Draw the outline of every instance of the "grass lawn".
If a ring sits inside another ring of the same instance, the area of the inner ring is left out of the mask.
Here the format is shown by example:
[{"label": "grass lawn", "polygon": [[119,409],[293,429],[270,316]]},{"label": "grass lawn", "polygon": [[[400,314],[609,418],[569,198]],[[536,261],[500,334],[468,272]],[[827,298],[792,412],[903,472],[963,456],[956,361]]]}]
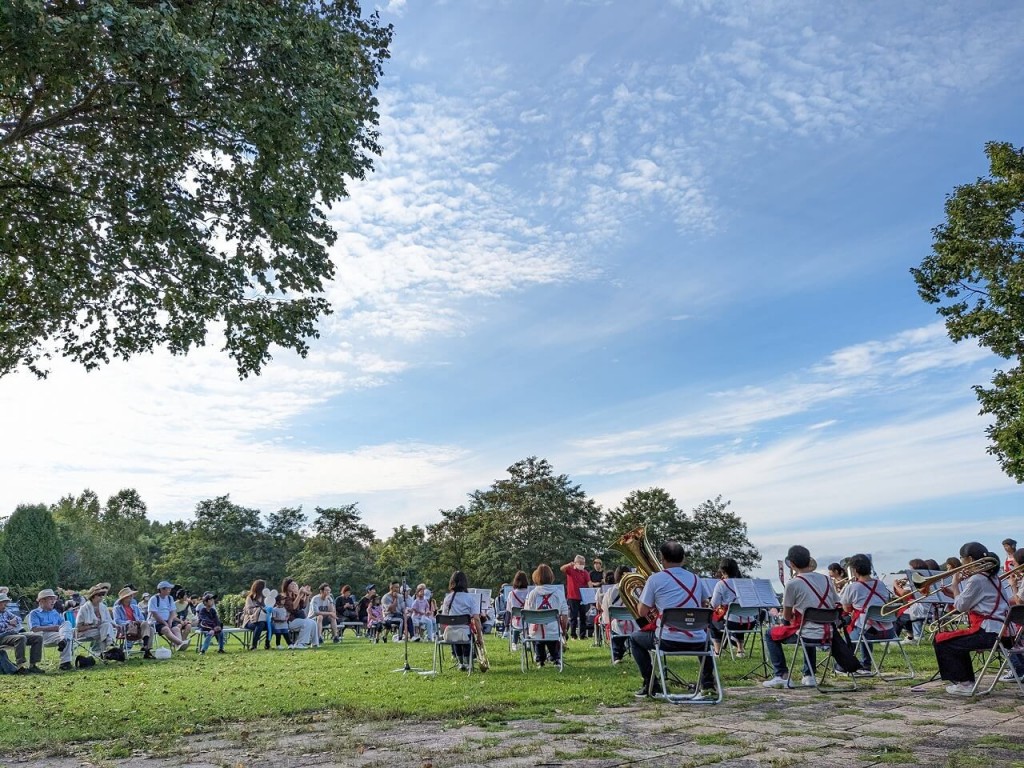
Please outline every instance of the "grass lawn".
[{"label": "grass lawn", "polygon": [[[136,657],[125,663],[101,664],[89,670],[33,676],[5,676],[0,711],[0,749],[56,748],[67,742],[104,739],[119,740],[160,733],[191,734],[221,723],[328,710],[340,712],[358,721],[404,718],[438,719],[450,722],[497,723],[521,718],[593,713],[599,705],[612,707],[630,704],[641,680],[631,659],[612,667],[607,648],[592,648],[590,641],[571,641],[563,674],[550,667],[521,674],[518,655],[510,655],[506,641],[488,636],[490,672],[468,676],[446,666],[444,673],[434,677],[391,672],[404,665],[403,644],[374,644],[347,635],[342,644],[328,644],[315,651],[245,651],[232,640],[227,654],[183,652],[166,661],[146,661]],[[909,646],[918,680],[895,683],[864,681],[880,695],[928,678],[936,667],[931,646]],[[762,678],[741,680],[757,660],[719,660],[725,686],[757,685]],[[431,668],[431,644],[411,642],[409,650],[411,666]],[[690,679],[696,675],[694,661],[673,660]],[[56,650],[49,648],[43,666],[55,669]]]}]

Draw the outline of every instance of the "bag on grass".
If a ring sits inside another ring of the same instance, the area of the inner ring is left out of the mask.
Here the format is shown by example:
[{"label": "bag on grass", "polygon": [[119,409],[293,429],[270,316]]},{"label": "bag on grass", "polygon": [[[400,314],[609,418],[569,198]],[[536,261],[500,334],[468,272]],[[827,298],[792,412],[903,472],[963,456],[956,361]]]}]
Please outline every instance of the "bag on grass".
[{"label": "bag on grass", "polygon": [[96,666],[96,659],[90,656],[86,656],[78,655],[75,660],[75,666],[79,669],[86,669]]},{"label": "bag on grass", "polygon": [[122,662],[126,661],[126,654],[122,648],[115,646],[109,648],[102,653],[102,658],[107,661],[113,661]]},{"label": "bag on grass", "polygon": [[16,674],[18,670],[17,665],[12,662],[5,651],[0,650],[0,674]]},{"label": "bag on grass", "polygon": [[853,646],[844,627],[834,626],[831,641],[831,655],[840,669],[845,672],[851,674],[858,671],[863,667],[860,661],[855,655]]}]

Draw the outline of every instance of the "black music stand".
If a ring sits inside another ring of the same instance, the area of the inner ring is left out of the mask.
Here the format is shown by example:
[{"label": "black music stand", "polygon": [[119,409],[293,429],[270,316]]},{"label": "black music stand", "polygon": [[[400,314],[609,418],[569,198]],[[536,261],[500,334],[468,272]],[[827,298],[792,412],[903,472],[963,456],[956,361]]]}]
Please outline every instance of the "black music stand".
[{"label": "black music stand", "polygon": [[404,666],[400,668],[392,670],[393,673],[401,672],[403,674],[414,673],[423,674],[427,671],[422,668],[411,667],[409,661],[409,642],[410,628],[407,619],[406,611],[408,610],[408,586],[406,578],[406,572],[402,571],[402,577],[401,594],[405,607],[402,612],[401,620],[402,624],[401,628],[404,636]]}]

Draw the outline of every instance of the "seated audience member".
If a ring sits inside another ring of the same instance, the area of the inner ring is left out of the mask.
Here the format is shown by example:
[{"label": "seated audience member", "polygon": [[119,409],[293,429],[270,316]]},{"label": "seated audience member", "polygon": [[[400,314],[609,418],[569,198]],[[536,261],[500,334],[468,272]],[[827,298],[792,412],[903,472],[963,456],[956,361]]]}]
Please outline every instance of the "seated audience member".
[{"label": "seated audience member", "polygon": [[389,590],[381,599],[381,605],[384,612],[384,620],[387,627],[395,633],[394,640],[397,642],[404,638],[404,634],[407,630],[408,602],[406,597],[401,591],[401,583],[392,581],[389,586]]},{"label": "seated audience member", "polygon": [[382,635],[385,629],[385,619],[380,597],[374,595],[367,609],[367,636],[376,643],[379,643]]},{"label": "seated audience member", "polygon": [[[355,623],[359,622],[357,606],[351,588],[347,583],[340,586],[340,593],[338,597],[335,601],[335,611],[337,619],[339,623],[339,634],[343,637],[346,623]],[[357,626],[356,631],[357,636],[361,634],[361,630]]]},{"label": "seated audience member", "polygon": [[[795,574],[785,585],[783,597],[783,625],[773,627],[765,636],[765,646],[774,669],[774,677],[762,683],[765,688],[794,688],[790,680],[783,645],[796,642],[795,636],[800,629],[803,613],[809,608],[833,609],[839,601],[830,578],[814,571],[813,560],[805,547],[794,545],[788,551],[786,562]],[[814,646],[808,646],[808,652],[811,668],[807,667],[807,659],[803,663],[802,685],[815,686],[813,667],[816,662]],[[806,631],[805,637],[812,640],[822,639],[827,628],[815,624]]]},{"label": "seated audience member", "polygon": [[140,609],[143,615],[147,621],[149,620],[148,611],[148,606],[151,595],[147,592],[143,592],[139,604]]},{"label": "seated audience member", "polygon": [[167,581],[160,581],[157,587],[157,593],[150,598],[148,606],[149,621],[154,625],[156,631],[166,639],[177,650],[182,650],[188,647],[188,637],[191,630],[191,623],[180,619],[175,608],[175,600],[171,593],[174,585]]},{"label": "seated audience member", "polygon": [[[23,630],[23,621],[20,615],[11,608],[12,600],[8,592],[0,592],[0,648],[14,648],[15,663],[18,667],[18,674],[43,674],[43,670],[37,666],[42,657],[43,643],[42,635],[37,634],[26,634]],[[29,649],[29,658],[26,662],[26,645]]]},{"label": "seated audience member", "polygon": [[64,671],[73,670],[71,660],[73,649],[69,638],[71,627],[56,608],[57,596],[52,589],[44,589],[38,593],[37,598],[38,607],[32,610],[28,616],[29,629],[31,633],[38,634],[42,639],[43,646],[57,647],[60,654],[60,669]]},{"label": "seated audience member", "polygon": [[154,627],[146,621],[138,604],[133,598],[137,592],[129,585],[118,592],[118,597],[113,609],[113,620],[115,624],[121,631],[126,641],[131,642],[141,641],[144,659],[153,659],[152,646]]},{"label": "seated audience member", "polygon": [[416,589],[414,597],[410,607],[414,637],[414,641],[420,641],[419,631],[421,630],[428,641],[434,641],[436,623],[430,608],[430,602],[426,595],[426,584],[419,584]]},{"label": "seated audience member", "polygon": [[562,592],[553,584],[554,574],[550,566],[542,563],[532,572],[533,589],[529,592],[525,601],[524,610],[543,610],[554,609],[558,611],[558,620],[542,624],[532,624],[524,628],[531,641],[541,640],[535,644],[536,661],[539,666],[544,666],[548,658],[556,665],[560,662],[564,635],[569,625],[569,605],[562,597]]},{"label": "seated audience member", "polygon": [[330,593],[330,586],[327,582],[319,586],[318,593],[310,599],[307,617],[314,620],[317,625],[316,629],[318,636],[322,636],[325,624],[331,628],[333,642],[337,644],[340,640],[337,616],[334,601]]},{"label": "seated audience member", "polygon": [[357,604],[357,621],[365,625],[367,624],[367,616],[369,607],[373,604],[373,600],[377,593],[376,588],[374,584],[368,584],[366,587],[364,597],[359,600]]},{"label": "seated audience member", "polygon": [[300,587],[294,579],[287,577],[282,582],[280,594],[284,596],[284,605],[289,615],[289,630],[297,632],[297,639],[291,648],[298,649],[316,648],[319,644],[316,621],[307,617],[311,590],[308,585]]},{"label": "seated audience member", "polygon": [[91,640],[95,652],[102,653],[113,644],[115,637],[115,629],[112,614],[104,602],[109,586],[104,583],[91,588],[86,596],[86,600],[78,610],[77,636],[80,641]]},{"label": "seated audience member", "polygon": [[[892,624],[867,619],[868,609],[873,606],[882,606],[890,600],[890,591],[882,581],[871,577],[871,561],[866,555],[858,554],[849,559],[849,567],[853,572],[855,579],[846,585],[839,598],[845,612],[850,614],[849,634],[851,642],[856,645],[863,634],[868,640],[896,639],[896,633]],[[861,649],[862,662],[866,670],[870,671],[872,665],[869,645],[865,643]]]},{"label": "seated audience member", "polygon": [[[442,601],[440,615],[470,615],[470,622],[476,622],[479,630],[479,609],[480,603],[478,595],[468,592],[468,577],[461,571],[456,571],[452,574],[449,584],[448,592]],[[452,653],[462,671],[468,671],[470,656],[471,628],[466,626],[450,626],[445,628],[443,639],[451,644]]]},{"label": "seated audience member", "polygon": [[244,628],[252,633],[252,639],[250,650],[254,650],[258,647],[261,636],[266,635],[265,648],[270,649],[271,632],[268,626],[268,613],[272,614],[273,606],[265,607],[264,602],[263,591],[266,587],[265,580],[257,579],[252,584],[246,596],[242,614],[241,623]]},{"label": "seated audience member", "polygon": [[286,647],[291,647],[289,623],[290,623],[288,608],[285,605],[285,595],[278,594],[275,600],[275,604],[271,612],[272,620],[271,626],[276,648],[280,648],[281,639],[284,638]]},{"label": "seated audience member", "polygon": [[175,611],[179,619],[186,621],[194,625],[194,620],[195,610],[192,603],[193,597],[182,587],[176,585],[172,587],[171,594],[175,602]]},{"label": "seated audience member", "polygon": [[216,595],[211,592],[207,592],[202,595],[196,617],[198,629],[204,634],[200,648],[200,653],[205,654],[212,640],[216,639],[218,643],[218,653],[225,654],[225,646],[226,636],[223,630],[223,626],[216,607]]},{"label": "seated audience member", "polygon": [[615,607],[626,607],[623,603],[618,585],[624,575],[629,572],[629,568],[625,566],[620,566],[613,572],[612,583],[603,591],[602,600],[605,626],[608,627],[612,653],[613,664],[619,664],[624,657],[629,637],[637,628],[634,620],[611,619],[609,609]]}]

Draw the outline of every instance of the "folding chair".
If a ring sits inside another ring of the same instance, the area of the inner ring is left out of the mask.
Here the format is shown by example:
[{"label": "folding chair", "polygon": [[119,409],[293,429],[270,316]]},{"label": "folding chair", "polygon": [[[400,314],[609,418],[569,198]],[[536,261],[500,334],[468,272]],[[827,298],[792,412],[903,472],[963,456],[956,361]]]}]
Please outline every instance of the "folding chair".
[{"label": "folding chair", "polygon": [[521,671],[525,673],[529,667],[529,661],[534,655],[538,643],[545,642],[559,642],[563,646],[559,652],[557,665],[560,672],[564,670],[564,644],[560,623],[557,636],[553,638],[544,636],[534,637],[532,630],[533,626],[559,622],[559,613],[557,609],[532,610],[523,609],[521,613],[523,626],[520,645],[521,657]]},{"label": "folding chair", "polygon": [[[862,631],[854,649],[854,654],[861,659],[861,651],[865,650],[870,661],[870,668],[865,676],[874,676],[890,681],[909,679],[914,679],[916,675],[909,657],[896,631],[894,616],[883,616],[881,612],[882,605],[868,606],[866,614],[866,620],[883,624],[894,633],[894,638],[869,638],[866,631]],[[896,645],[902,656],[909,674],[886,674],[881,671],[892,644]],[[872,646],[884,645],[881,657],[876,661]]]},{"label": "folding chair", "polygon": [[[815,683],[814,687],[821,693],[830,693],[847,692],[857,690],[856,680],[851,676],[851,684],[844,686],[825,686],[824,682],[833,668],[831,657],[831,642],[830,633],[840,631],[838,626],[842,609],[807,608],[803,615],[800,628],[795,637],[795,646],[790,666],[791,674],[795,673],[798,656],[802,653],[802,657],[808,669],[811,669]],[[822,664],[820,676],[811,659],[810,649],[819,650],[826,654],[826,663]],[[806,631],[812,627],[820,627],[823,633],[822,638],[812,638],[807,636]]]},{"label": "folding chair", "polygon": [[[728,647],[731,659],[736,660],[736,652],[733,641],[735,637],[740,639],[740,648],[744,649],[744,653],[749,656],[753,653],[754,638],[759,632],[758,626],[761,608],[755,607],[741,607],[736,602],[730,605],[724,618],[725,622],[724,635],[722,641],[724,645]],[[729,621],[736,623],[749,623],[749,627],[742,629],[729,629]]]},{"label": "folding chair", "polygon": [[445,629],[449,627],[465,627],[469,637],[468,641],[469,649],[469,665],[468,674],[472,675],[475,658],[475,644],[472,639],[471,618],[470,614],[460,614],[456,615],[437,615],[437,630],[435,637],[431,674],[437,674],[442,671],[443,663],[441,647],[462,644],[444,640]]},{"label": "folding chair", "polygon": [[614,628],[617,622],[627,622],[635,623],[635,618],[627,607],[620,606],[613,606],[608,608],[609,620],[609,649],[611,661],[614,661],[614,649],[611,640],[615,638],[627,637],[627,649],[629,645],[629,633],[617,632]]},{"label": "folding chair", "polygon": [[522,608],[517,606],[510,606],[510,612],[511,616],[508,629],[508,637],[509,651],[510,653],[514,652],[512,647],[515,634],[515,627],[518,619],[518,621],[520,628],[520,640],[522,640],[524,632],[522,626],[521,618]]},{"label": "folding chair", "polygon": [[[983,678],[987,673],[996,655],[1000,657],[1000,663],[994,674],[993,680],[987,689],[981,693],[987,694],[991,693],[1003,673],[1008,670],[1013,670],[1011,663],[1011,656],[1024,656],[1024,605],[1011,606],[998,637],[987,655],[979,673],[977,674],[972,694],[977,692]],[[1014,678],[1019,694],[1024,694],[1024,680],[1015,673]]]},{"label": "folding chair", "polygon": [[[659,628],[654,637],[654,650],[657,672],[662,692],[654,697],[676,704],[716,704],[721,702],[723,698],[722,686],[709,630],[713,613],[711,609],[701,608],[670,608],[662,612]],[[693,694],[669,694],[667,684],[667,659],[669,657],[693,657],[698,659],[700,665],[711,663],[717,693],[717,697],[713,699],[702,697],[699,687]],[[666,629],[671,629],[692,633],[703,631],[706,636],[702,648],[690,650],[665,650],[661,648],[662,642],[670,639],[665,636]]]}]

